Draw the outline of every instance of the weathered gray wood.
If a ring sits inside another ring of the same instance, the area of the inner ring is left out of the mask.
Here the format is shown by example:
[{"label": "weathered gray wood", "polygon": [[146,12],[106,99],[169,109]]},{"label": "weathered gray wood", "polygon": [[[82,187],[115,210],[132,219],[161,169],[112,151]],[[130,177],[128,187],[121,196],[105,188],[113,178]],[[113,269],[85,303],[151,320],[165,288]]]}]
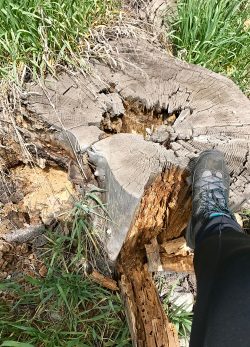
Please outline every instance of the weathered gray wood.
[{"label": "weathered gray wood", "polygon": [[[234,83],[227,78],[200,67],[188,64],[170,57],[150,45],[140,41],[123,40],[118,46],[119,54],[116,58],[122,68],[113,74],[110,83],[115,83],[117,91],[123,99],[139,104],[145,110],[154,110],[161,113],[176,114],[177,118],[172,127],[168,148],[172,149],[177,157],[182,158],[183,166],[188,166],[189,160],[205,149],[213,147],[219,149],[224,152],[232,175],[232,186],[230,200],[232,204],[238,206],[242,204],[242,200],[250,198],[246,188],[250,179],[248,167],[249,163],[250,129],[250,101],[239,89]],[[105,80],[110,81],[110,73],[107,77],[108,70],[101,65],[100,69]]]},{"label": "weathered gray wood", "polygon": [[112,222],[107,226],[108,230],[105,241],[109,255],[112,260],[116,260],[132,222],[136,216],[136,212],[144,193],[145,187],[152,177],[155,176],[162,171],[163,167],[171,163],[177,163],[172,152],[157,144],[145,141],[141,135],[127,134],[117,134],[98,142],[92,146],[92,151],[89,151],[90,160],[96,167],[95,175],[98,176],[102,184],[106,191],[106,200],[107,206]]},{"label": "weathered gray wood", "polygon": [[25,102],[27,111],[32,115],[33,114],[40,116],[50,123],[54,128],[58,130],[58,134],[55,133],[55,140],[59,140],[67,149],[85,151],[89,146],[97,141],[102,133],[99,128],[105,117],[109,119],[124,114],[124,108],[120,96],[116,93],[109,92],[107,95],[105,91],[108,85],[98,77],[88,75],[86,76],[63,73],[58,80],[50,76],[46,79],[43,84],[31,84],[27,86],[27,93]]},{"label": "weathered gray wood", "polygon": [[[139,111],[142,119],[144,112],[146,121],[146,115],[154,112],[158,117],[163,119],[169,115],[175,115],[176,120],[168,133],[169,140],[167,144],[168,148],[173,150],[176,157],[181,158],[182,165],[187,167],[191,158],[196,156],[204,149],[214,147],[224,152],[232,174],[232,186],[230,200],[233,206],[240,206],[244,200],[248,202],[249,162],[250,115],[250,102],[233,82],[226,78],[201,67],[188,64],[168,56],[164,51],[142,40],[130,39],[123,39],[115,42],[112,59],[116,61],[118,66],[115,70],[101,63],[94,62],[93,68],[95,72],[94,77],[76,75],[72,77],[65,74],[56,81],[49,81],[50,87],[44,92],[38,87],[40,95],[29,95],[27,108],[31,111],[40,114],[55,126],[62,126],[69,131],[77,133],[75,137],[81,148],[87,148],[92,142],[80,134],[85,132],[88,125],[94,125],[102,128],[102,124],[106,123],[106,130],[112,132],[124,131],[121,125],[130,122],[131,112],[134,108],[134,118]],[[129,131],[139,131],[131,126]],[[49,95],[55,110],[46,95]]]}]

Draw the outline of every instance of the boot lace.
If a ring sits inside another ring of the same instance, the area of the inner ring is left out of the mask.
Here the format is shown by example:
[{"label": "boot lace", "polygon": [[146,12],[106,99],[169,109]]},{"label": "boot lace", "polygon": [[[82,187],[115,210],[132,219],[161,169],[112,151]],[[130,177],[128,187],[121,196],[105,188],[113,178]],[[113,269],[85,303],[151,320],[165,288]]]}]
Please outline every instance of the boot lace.
[{"label": "boot lace", "polygon": [[230,211],[226,197],[226,191],[224,187],[222,186],[222,182],[220,178],[218,178],[214,177],[214,179],[211,183],[211,175],[210,177],[202,178],[202,180],[205,183],[201,185],[200,200],[200,209],[203,213],[205,217],[207,217],[213,213],[224,213],[230,216],[232,216],[232,212]]}]

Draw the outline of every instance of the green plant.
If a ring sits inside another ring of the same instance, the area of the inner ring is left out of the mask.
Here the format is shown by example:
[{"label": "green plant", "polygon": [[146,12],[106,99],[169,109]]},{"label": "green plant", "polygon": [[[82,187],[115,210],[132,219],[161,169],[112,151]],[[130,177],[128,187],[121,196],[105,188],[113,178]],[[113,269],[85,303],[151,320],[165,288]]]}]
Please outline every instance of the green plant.
[{"label": "green plant", "polygon": [[28,277],[20,283],[6,281],[1,284],[1,289],[9,297],[10,303],[2,301],[0,305],[0,341],[6,341],[13,340],[46,347],[65,346],[129,346],[129,336],[122,310],[122,305],[119,296],[111,293],[79,274],[61,272],[59,268],[52,272],[44,279],[36,279]]},{"label": "green plant", "polygon": [[201,65],[215,71],[231,77],[246,93],[250,93],[250,62],[249,58],[250,44],[250,27],[249,23],[250,15],[249,1],[245,0],[178,0],[177,15],[172,21],[171,25],[173,30],[170,34],[177,56],[192,63]]},{"label": "green plant", "polygon": [[95,26],[109,22],[112,18],[117,5],[114,0],[60,0],[56,1],[50,0],[0,0],[0,78],[10,78],[16,81],[22,82],[29,77],[35,77],[38,75],[42,75],[48,71],[53,73],[56,66],[65,65],[72,65],[84,68],[86,65],[83,52],[88,44],[88,38],[90,30]]},{"label": "green plant", "polygon": [[173,303],[169,304],[168,304],[166,312],[170,321],[175,325],[178,332],[179,336],[186,338],[186,339],[190,337],[192,323],[193,313],[189,311],[185,304],[183,304],[179,306]]},{"label": "green plant", "polygon": [[175,326],[177,330],[179,336],[188,339],[190,335],[192,323],[193,313],[190,309],[187,304],[183,303],[182,304],[178,304],[178,300],[172,300],[171,297],[178,282],[174,283],[171,288],[166,295],[164,295],[162,300],[164,309],[169,319]]},{"label": "green plant", "polygon": [[40,250],[41,258],[46,263],[48,270],[46,278],[21,277],[14,280],[6,280],[0,283],[0,341],[4,341],[2,346],[25,347],[37,346],[42,347],[90,347],[94,346],[107,347],[114,346],[119,347],[130,346],[130,339],[122,304],[119,295],[109,291],[92,282],[85,274],[82,268],[84,263],[95,256],[100,255],[98,234],[94,232],[92,219],[93,214],[98,215],[102,218],[107,218],[105,207],[94,192],[89,192],[82,201],[76,203],[69,216],[69,222],[58,226],[47,232],[47,244]]},{"label": "green plant", "polygon": [[97,217],[101,220],[110,220],[104,204],[100,200],[96,193],[103,191],[100,188],[86,193],[83,199],[75,203],[75,205],[66,218],[65,223],[59,224],[56,229],[56,238],[55,235],[55,230],[49,231],[46,236],[47,240],[49,241],[43,251],[43,257],[49,259],[48,268],[49,266],[49,271],[53,271],[55,264],[64,268],[67,273],[76,270],[82,271],[84,266],[88,263],[91,263],[91,265],[96,266],[96,260],[101,259],[101,261],[105,263],[105,254],[100,237],[99,232],[93,225],[93,217]]}]

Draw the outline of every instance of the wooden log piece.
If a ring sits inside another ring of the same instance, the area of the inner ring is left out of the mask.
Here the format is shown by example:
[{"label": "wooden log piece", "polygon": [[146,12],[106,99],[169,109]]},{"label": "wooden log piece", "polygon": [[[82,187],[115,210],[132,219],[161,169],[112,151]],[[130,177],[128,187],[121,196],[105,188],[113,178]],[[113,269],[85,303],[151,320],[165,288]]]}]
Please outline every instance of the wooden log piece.
[{"label": "wooden log piece", "polygon": [[181,272],[194,272],[193,263],[193,253],[187,246],[184,237],[180,237],[180,238],[165,242],[164,244],[159,245],[156,239],[157,238],[153,238],[150,243],[145,245],[146,252],[149,272],[154,272],[168,271]]},{"label": "wooden log piece", "polygon": [[110,278],[99,273],[98,271],[94,270],[89,274],[89,275],[92,280],[102,286],[110,290],[114,291],[118,291],[119,289],[116,281]]}]

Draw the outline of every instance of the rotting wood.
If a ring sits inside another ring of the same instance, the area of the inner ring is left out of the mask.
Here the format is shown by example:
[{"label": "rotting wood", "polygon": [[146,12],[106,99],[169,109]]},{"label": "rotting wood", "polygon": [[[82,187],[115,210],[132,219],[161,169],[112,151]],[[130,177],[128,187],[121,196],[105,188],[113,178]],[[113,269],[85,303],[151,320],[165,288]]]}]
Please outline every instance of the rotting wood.
[{"label": "rotting wood", "polygon": [[106,288],[113,291],[118,291],[119,289],[119,288],[116,281],[99,273],[98,271],[94,270],[89,274],[89,276],[93,281]]},{"label": "rotting wood", "polygon": [[[157,175],[147,185],[140,203],[137,214],[128,233],[118,259],[116,268],[120,277],[119,284],[126,307],[127,317],[134,346],[154,347],[163,346],[178,346],[178,339],[164,312],[150,272],[148,268],[145,245],[150,243],[153,239],[154,245],[156,239],[161,236],[161,239],[168,239],[161,234],[175,233],[175,237],[179,236],[187,224],[188,216],[190,212],[190,204],[186,204],[184,208],[178,204],[183,201],[182,193],[187,199],[190,193],[187,189],[183,189],[183,185],[185,181],[186,171],[170,165]],[[176,210],[182,207],[183,215],[182,213],[183,221],[177,225],[180,229],[174,227]]]},{"label": "rotting wood", "polygon": [[126,273],[122,273],[119,283],[121,290],[121,294],[124,301],[127,319],[132,338],[133,346],[138,347],[179,347],[178,335],[174,326],[169,321],[161,305],[157,291],[152,278],[147,268],[147,265],[135,267]]},{"label": "rotting wood", "polygon": [[185,237],[181,237],[176,239],[168,241],[160,245],[160,257],[162,266],[165,271],[188,272],[194,272],[193,263],[193,253],[189,247],[187,247]]},{"label": "rotting wood", "polygon": [[[105,242],[110,259],[114,262],[120,251],[128,231],[135,217],[136,211],[139,205],[144,192],[145,186],[170,162],[177,164],[172,153],[159,145],[154,143],[145,141],[142,136],[133,134],[117,134],[103,140],[94,145],[89,153],[90,160],[95,165],[96,169],[95,174],[99,179],[106,192],[106,202],[109,207],[109,214],[112,222],[108,222],[109,234],[107,234]],[[158,178],[162,191],[168,191],[168,183],[166,179],[162,179],[161,174]],[[159,207],[161,213],[164,207]],[[156,216],[151,216],[151,218],[156,218]]]},{"label": "rotting wood", "polygon": [[165,242],[164,244],[159,245],[156,238],[153,238],[149,244],[145,244],[148,266],[149,271],[152,272],[170,271],[179,272],[194,272],[193,263],[193,253],[187,246],[184,237],[180,237],[180,238]]},{"label": "rotting wood", "polygon": [[170,271],[177,272],[192,273],[194,272],[193,261],[193,257],[192,255],[182,256],[169,256],[164,253],[162,253],[160,259],[161,257],[161,268],[157,271]]},{"label": "rotting wood", "polygon": [[148,270],[151,272],[163,271],[163,266],[161,260],[159,249],[159,246],[156,238],[152,238],[150,243],[149,244],[145,244],[146,254],[147,256]]}]

